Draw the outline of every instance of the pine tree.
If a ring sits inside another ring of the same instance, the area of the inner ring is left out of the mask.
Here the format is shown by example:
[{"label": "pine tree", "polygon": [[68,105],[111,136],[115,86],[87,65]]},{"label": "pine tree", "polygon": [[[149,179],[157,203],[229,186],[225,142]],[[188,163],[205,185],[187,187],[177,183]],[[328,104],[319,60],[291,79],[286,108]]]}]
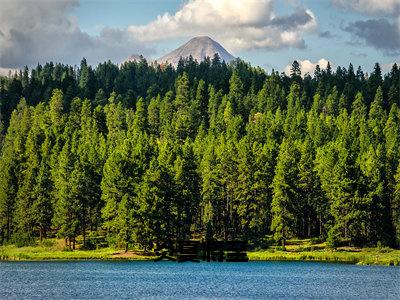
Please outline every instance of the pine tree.
[{"label": "pine tree", "polygon": [[290,77],[293,79],[291,80],[300,81],[301,79],[301,69],[300,65],[296,59],[295,62],[294,60],[290,69]]},{"label": "pine tree", "polygon": [[187,239],[190,237],[191,225],[195,223],[195,218],[197,214],[197,208],[199,205],[200,194],[199,196],[199,177],[197,171],[196,159],[193,152],[192,146],[189,140],[187,139],[182,147],[182,153],[178,155],[174,163],[174,178],[176,187],[177,213],[177,222],[176,227],[178,231],[177,235],[178,239]]},{"label": "pine tree", "polygon": [[[104,206],[102,210],[102,215],[104,219],[104,226],[110,235],[116,234],[119,239],[116,243],[123,243],[127,246],[131,242],[135,235],[138,236],[140,228],[135,225],[134,220],[125,222],[120,222],[121,218],[133,219],[128,215],[124,215],[139,207],[138,193],[140,184],[144,175],[145,171],[148,167],[150,156],[152,152],[147,135],[138,131],[131,130],[131,135],[111,153],[104,165],[103,174],[101,185],[102,195],[101,197],[104,202]],[[125,228],[128,224],[131,228]],[[132,234],[125,234],[130,231]],[[136,227],[136,233],[133,231]]]},{"label": "pine tree", "polygon": [[295,233],[296,215],[296,209],[294,206],[297,202],[299,198],[299,192],[297,186],[297,168],[296,168],[298,156],[297,146],[292,140],[284,139],[281,144],[277,162],[276,171],[272,184],[273,188],[273,194],[271,212],[272,210],[272,218],[271,229],[274,233],[275,241],[282,242],[283,247],[285,245],[285,241]]},{"label": "pine tree", "polygon": [[395,176],[396,184],[394,191],[393,197],[391,201],[391,215],[392,225],[394,229],[394,232],[395,244],[398,248],[400,245],[400,167],[399,167]]},{"label": "pine tree", "polygon": [[58,228],[58,236],[65,238],[71,248],[74,248],[75,244],[75,239],[79,232],[78,210],[79,208],[74,198],[79,191],[76,190],[76,177],[78,176],[77,171],[73,174],[75,167],[74,157],[72,156],[71,149],[71,144],[68,140],[63,147],[58,160],[57,175],[54,183],[55,189],[56,201],[54,205],[54,214],[52,222],[55,227]]},{"label": "pine tree", "polygon": [[244,98],[243,84],[241,79],[236,71],[234,71],[229,81],[229,90],[228,99],[232,106],[233,112],[235,114],[241,114],[245,117],[245,111],[243,105],[243,96]]},{"label": "pine tree", "polygon": [[96,89],[96,85],[94,73],[91,67],[90,66],[89,67],[85,58],[83,58],[80,65],[79,76],[79,82],[78,86],[79,86],[81,92],[80,93],[81,98],[93,99],[95,95]]},{"label": "pine tree", "polygon": [[147,122],[149,126],[149,129],[150,133],[158,137],[159,137],[160,133],[161,126],[160,113],[160,97],[158,94],[158,96],[151,99],[147,110]]},{"label": "pine tree", "polygon": [[176,227],[177,221],[177,202],[174,181],[172,174],[163,166],[158,164],[157,160],[153,159],[150,164],[149,168],[145,174],[138,190],[139,212],[141,223],[138,231],[139,239],[145,246],[154,242],[158,244],[165,241],[170,241],[178,237],[176,231],[180,229]]},{"label": "pine tree", "polygon": [[240,223],[240,235],[244,238],[248,238],[253,240],[257,243],[259,238],[268,232],[268,225],[270,222],[270,214],[272,193],[270,187],[272,180],[272,173],[273,167],[271,163],[274,159],[271,155],[271,150],[267,144],[266,145],[256,142],[250,144],[247,138],[243,138],[238,145],[239,156],[238,169],[238,176],[235,191],[235,204]]},{"label": "pine tree", "polygon": [[53,187],[53,183],[51,179],[50,159],[51,145],[50,140],[47,136],[42,144],[41,151],[41,160],[37,176],[35,181],[35,185],[32,192],[33,194],[34,201],[33,201],[31,210],[33,215],[34,226],[38,229],[39,233],[40,240],[46,237],[48,231],[50,231],[52,222],[53,214],[54,213],[52,203],[51,203]]},{"label": "pine tree", "polygon": [[21,165],[24,161],[25,145],[31,123],[31,110],[27,107],[24,99],[21,100],[17,108],[18,109],[13,111],[5,139],[0,160],[0,168],[3,172],[0,172],[0,224],[2,239],[9,241],[19,220],[14,220],[15,206],[15,201],[18,191],[18,187],[21,183],[22,177],[22,169]]},{"label": "pine tree", "polygon": [[329,213],[327,200],[322,190],[320,181],[314,165],[314,149],[311,140],[307,136],[301,147],[301,155],[298,164],[298,183],[299,197],[301,200],[301,206],[298,210],[298,214],[302,215],[301,224],[298,225],[302,230],[299,235],[305,237],[309,237],[317,235],[322,236],[325,234],[325,230],[324,225],[327,220]]},{"label": "pine tree", "polygon": [[190,110],[190,100],[189,79],[187,73],[183,73],[176,81],[176,96],[173,104],[175,111],[173,118],[173,125],[176,138],[182,142],[188,137],[193,136],[194,131],[193,125],[193,121],[191,117]]},{"label": "pine tree", "polygon": [[195,122],[194,127],[197,128],[202,124],[207,127],[208,127],[209,122],[208,111],[207,113],[208,105],[207,92],[206,85],[204,81],[205,80],[200,80],[197,87],[196,94],[196,95],[193,102],[192,102],[190,110],[191,110],[191,114],[194,121]]},{"label": "pine tree", "polygon": [[18,234],[22,235],[33,236],[35,222],[34,217],[35,211],[31,208],[35,199],[35,195],[31,192],[35,187],[39,169],[41,162],[41,156],[40,149],[44,139],[44,133],[41,127],[42,118],[45,116],[45,112],[43,103],[37,106],[33,114],[31,127],[27,137],[25,151],[23,161],[21,164],[21,178],[19,182],[16,200],[15,217],[18,221],[17,227],[18,229]]}]

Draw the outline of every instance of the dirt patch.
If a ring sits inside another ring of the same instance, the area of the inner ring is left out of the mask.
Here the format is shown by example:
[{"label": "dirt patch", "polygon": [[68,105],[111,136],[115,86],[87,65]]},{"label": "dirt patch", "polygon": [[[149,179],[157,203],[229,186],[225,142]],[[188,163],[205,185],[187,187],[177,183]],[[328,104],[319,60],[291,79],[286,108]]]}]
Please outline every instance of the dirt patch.
[{"label": "dirt patch", "polygon": [[142,252],[138,251],[132,251],[134,250],[126,252],[125,251],[121,251],[113,253],[112,257],[114,258],[129,259],[150,259],[154,257],[155,255],[156,254]]},{"label": "dirt patch", "polygon": [[337,247],[337,251],[353,252],[362,252],[362,248],[354,247],[346,246],[342,246],[344,247]]}]

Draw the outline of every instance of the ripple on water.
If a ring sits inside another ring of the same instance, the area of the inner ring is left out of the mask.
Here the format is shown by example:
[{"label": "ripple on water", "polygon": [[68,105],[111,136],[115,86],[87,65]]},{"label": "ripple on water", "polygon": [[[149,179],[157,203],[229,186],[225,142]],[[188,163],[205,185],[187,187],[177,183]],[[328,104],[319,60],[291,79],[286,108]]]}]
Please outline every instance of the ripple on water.
[{"label": "ripple on water", "polygon": [[400,299],[400,267],[362,266],[308,262],[261,262],[239,263],[192,263],[124,261],[73,261],[71,262],[0,262],[0,299],[14,298],[61,299],[88,299],[99,298],[130,299],[135,298],[190,299],[195,298],[212,299],[266,299],[292,298],[347,299]]}]

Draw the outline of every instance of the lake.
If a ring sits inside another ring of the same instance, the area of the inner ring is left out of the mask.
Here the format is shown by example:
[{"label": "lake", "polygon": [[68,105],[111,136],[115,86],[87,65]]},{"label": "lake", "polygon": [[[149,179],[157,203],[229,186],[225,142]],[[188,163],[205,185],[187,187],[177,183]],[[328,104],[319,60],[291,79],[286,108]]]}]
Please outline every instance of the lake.
[{"label": "lake", "polygon": [[9,299],[33,298],[42,299],[77,299],[120,298],[183,299],[199,298],[206,299],[251,299],[310,298],[327,299],[331,298],[350,299],[400,299],[400,267],[363,266],[309,262],[260,262],[238,263],[192,263],[129,261],[72,261],[58,262],[0,262],[0,299]]}]

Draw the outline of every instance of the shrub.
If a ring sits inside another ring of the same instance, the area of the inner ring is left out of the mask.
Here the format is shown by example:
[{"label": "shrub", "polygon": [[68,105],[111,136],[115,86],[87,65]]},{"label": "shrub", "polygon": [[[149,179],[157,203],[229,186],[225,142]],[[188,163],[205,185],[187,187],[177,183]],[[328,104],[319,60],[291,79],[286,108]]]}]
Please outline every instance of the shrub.
[{"label": "shrub", "polygon": [[314,237],[310,239],[310,244],[313,245],[322,243],[324,240],[323,238],[319,237]]},{"label": "shrub", "polygon": [[42,245],[45,247],[53,247],[55,244],[54,240],[49,239],[45,239],[42,241]]},{"label": "shrub", "polygon": [[105,237],[100,235],[100,237],[98,232],[90,232],[87,237],[85,243],[82,248],[88,250],[93,250],[103,248],[108,246],[108,242]]},{"label": "shrub", "polygon": [[71,252],[74,250],[70,247],[66,246],[64,246],[63,251],[66,252]]},{"label": "shrub", "polygon": [[97,245],[96,241],[97,242],[95,237],[91,236],[90,236],[86,239],[85,243],[82,248],[88,250],[95,250],[97,248],[96,243]]},{"label": "shrub", "polygon": [[339,246],[340,242],[339,238],[338,237],[333,227],[329,232],[328,235],[327,239],[326,240],[328,249],[329,248],[335,248]]},{"label": "shrub", "polygon": [[35,241],[33,237],[26,233],[22,233],[20,234],[14,234],[11,240],[11,243],[15,245],[17,247],[33,246],[35,245]]}]

